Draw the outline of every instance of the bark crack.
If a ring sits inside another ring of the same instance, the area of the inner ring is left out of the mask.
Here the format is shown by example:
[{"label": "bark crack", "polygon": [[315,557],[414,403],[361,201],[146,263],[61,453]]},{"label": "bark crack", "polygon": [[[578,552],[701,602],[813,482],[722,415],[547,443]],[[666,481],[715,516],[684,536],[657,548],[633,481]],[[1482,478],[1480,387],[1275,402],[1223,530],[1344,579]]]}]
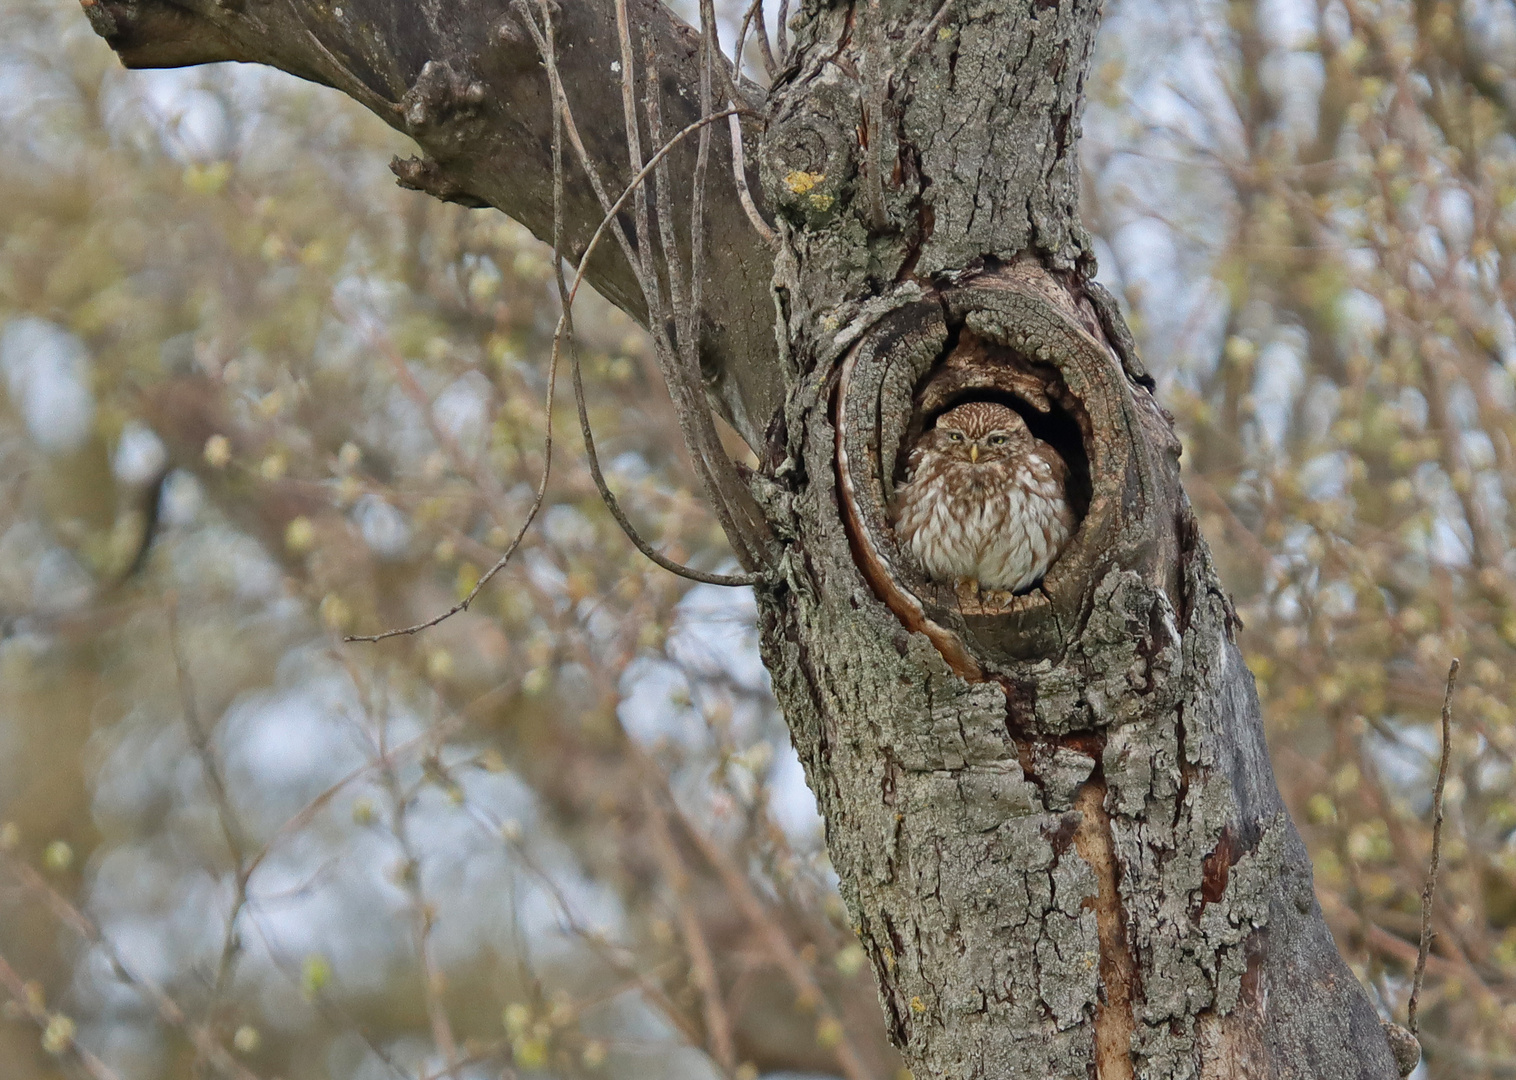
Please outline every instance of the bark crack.
[{"label": "bark crack", "polygon": [[1075,848],[1095,873],[1098,893],[1091,901],[1097,919],[1101,995],[1095,1006],[1094,1029],[1096,1072],[1097,1080],[1131,1080],[1135,1076],[1132,1061],[1132,1037],[1135,1029],[1134,1001],[1138,994],[1139,976],[1127,937],[1126,914],[1119,888],[1121,869],[1110,817],[1105,808],[1106,782],[1098,762],[1095,772],[1077,793],[1075,805],[1081,817],[1073,838]]}]

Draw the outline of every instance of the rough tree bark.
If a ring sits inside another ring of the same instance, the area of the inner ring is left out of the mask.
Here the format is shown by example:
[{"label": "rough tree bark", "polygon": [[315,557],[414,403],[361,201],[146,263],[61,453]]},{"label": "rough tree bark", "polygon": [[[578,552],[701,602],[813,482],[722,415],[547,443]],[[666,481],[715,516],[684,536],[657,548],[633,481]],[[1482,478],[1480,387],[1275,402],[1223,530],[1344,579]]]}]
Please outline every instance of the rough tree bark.
[{"label": "rough tree bark", "polygon": [[[792,22],[794,43],[771,90],[725,84],[755,116],[743,122],[750,185],[779,242],[768,248],[736,201],[728,148],[713,144],[699,363],[707,394],[761,458],[750,485],[773,537],[733,546],[757,553],[763,653],[823,814],[844,897],[876,971],[892,1036],[919,1078],[1126,1077],[1392,1078],[1407,1070],[1405,1039],[1385,1027],[1336,950],[1314,898],[1307,853],[1276,792],[1251,677],[1235,645],[1236,622],[1178,482],[1178,445],[1112,300],[1093,283],[1094,261],[1077,216],[1077,143],[1084,76],[1099,19],[1099,0],[807,0]],[[81,0],[92,23],[130,67],[173,66],[224,60],[263,62],[344,91],[417,140],[427,157],[395,164],[402,183],[457,202],[497,206],[546,238],[552,230],[551,94],[527,20],[552,16],[568,102],[608,190],[630,181],[615,0],[504,5],[494,0],[343,0],[341,7],[262,0]],[[884,518],[904,447],[933,412],[972,395],[1009,401],[1070,460],[1083,522],[1040,590],[999,608],[964,608],[901,559]],[[665,132],[699,119],[699,35],[651,0],[631,0],[638,57],[655,56]],[[611,244],[592,257],[590,281],[635,317],[648,315],[632,266]],[[577,259],[603,215],[578,171],[568,177],[564,250]],[[696,151],[693,139],[670,156],[680,206],[688,201]]]}]

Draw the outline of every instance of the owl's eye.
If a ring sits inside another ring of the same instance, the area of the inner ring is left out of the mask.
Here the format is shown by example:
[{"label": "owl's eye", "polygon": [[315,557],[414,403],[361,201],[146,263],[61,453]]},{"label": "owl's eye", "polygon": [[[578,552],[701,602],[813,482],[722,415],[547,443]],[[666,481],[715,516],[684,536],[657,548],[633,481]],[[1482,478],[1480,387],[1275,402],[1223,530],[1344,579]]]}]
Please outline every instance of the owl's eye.
[{"label": "owl's eye", "polygon": [[989,437],[988,441],[990,445],[998,446],[1006,444],[1009,441],[1008,436],[1002,435],[993,435]]},{"label": "owl's eye", "polygon": [[962,432],[954,431],[950,431],[947,433],[950,441],[957,442],[961,442],[964,440],[964,436]]}]

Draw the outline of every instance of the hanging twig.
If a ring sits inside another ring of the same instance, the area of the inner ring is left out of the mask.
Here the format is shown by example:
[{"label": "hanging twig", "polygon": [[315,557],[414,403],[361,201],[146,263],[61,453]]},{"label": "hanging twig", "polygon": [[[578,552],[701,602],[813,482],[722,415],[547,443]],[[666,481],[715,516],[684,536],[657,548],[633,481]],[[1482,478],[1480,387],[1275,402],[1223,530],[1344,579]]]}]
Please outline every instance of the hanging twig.
[{"label": "hanging twig", "polygon": [[1432,938],[1432,911],[1440,865],[1442,828],[1444,819],[1443,800],[1451,750],[1452,703],[1460,661],[1456,658],[1450,663],[1441,715],[1441,752],[1433,800],[1433,825],[1432,844],[1428,872],[1421,898],[1421,927],[1419,948],[1408,1005],[1408,1028],[1414,1036],[1419,1026],[1419,1000]]},{"label": "hanging twig", "polygon": [[[624,0],[618,2],[618,29],[622,31],[623,101],[627,114],[629,146],[636,174],[619,199],[610,203],[578,133],[559,80],[550,14],[544,6],[542,27],[523,9],[522,13],[544,59],[559,108],[554,111],[554,266],[561,265],[562,200],[563,196],[562,139],[566,133],[606,213],[579,262],[573,289],[568,292],[570,304],[594,249],[607,227],[615,230],[625,255],[639,278],[652,315],[661,307],[656,273],[652,270],[645,203],[639,205],[637,245],[631,244],[616,215],[640,188],[650,171],[661,164],[671,148],[694,130],[702,131],[702,149],[708,136],[703,131],[713,120],[737,115],[736,107],[717,114],[705,115],[663,146],[645,166],[637,168],[640,161],[640,137],[636,123],[634,86],[629,31],[626,25]],[[346,642],[374,642],[424,631],[467,609],[483,588],[511,560],[543,505],[551,466],[553,401],[564,323],[560,321],[560,333],[555,335],[549,371],[545,409],[544,466],[527,517],[500,558],[477,580],[466,596],[446,611],[425,621],[371,635],[347,635]],[[760,574],[716,575],[694,570],[662,557],[637,534],[605,482],[595,455],[582,400],[582,386],[575,356],[575,384],[587,450],[597,488],[618,524],[639,550],[663,568],[690,579],[717,585],[751,585],[760,580]],[[724,486],[718,483],[705,459],[707,486],[727,534],[732,537],[736,523],[725,510],[720,494]],[[697,163],[696,216],[703,221],[703,201],[699,184],[703,176],[703,161]],[[691,304],[698,303],[698,289],[694,289],[692,277]],[[691,446],[692,454],[699,465],[704,457]],[[701,86],[709,90],[708,68]],[[665,243],[666,249],[673,247],[670,236]],[[678,274],[670,267],[671,282]],[[660,214],[660,224],[667,215]]]},{"label": "hanging twig", "polygon": [[745,171],[745,152],[743,147],[741,126],[738,116],[734,114],[729,121],[731,137],[734,178],[741,206],[753,227],[768,247],[777,249],[779,242],[778,234],[762,217],[751,194]]},{"label": "hanging twig", "polygon": [[[373,635],[348,635],[343,639],[347,642],[377,642],[391,637],[414,634],[436,625],[467,609],[480,592],[497,573],[504,568],[519,547],[543,505],[551,470],[553,410],[558,359],[557,347],[551,352],[544,409],[544,436],[543,465],[531,507],[513,539],[499,558],[474,584],[467,594],[448,610],[430,619],[407,627],[389,630]],[[554,210],[553,253],[555,265],[560,261],[563,193],[561,161],[562,155],[562,125],[555,109],[552,147],[554,166]]]},{"label": "hanging twig", "polygon": [[[779,242],[777,234],[762,217],[752,197],[746,176],[744,151],[740,119],[734,114],[729,120],[732,148],[733,177],[743,209],[754,229],[771,249],[777,249]],[[768,45],[767,32],[763,22],[763,0],[754,0],[740,28],[735,48],[736,68],[732,81],[733,97],[730,103],[735,108],[736,83],[740,79],[743,54],[750,22],[756,13],[757,21],[755,25],[764,52],[769,78],[774,74],[773,58]]]},{"label": "hanging twig", "polygon": [[[604,478],[596,452],[583,389],[582,372],[572,322],[572,306],[589,260],[607,225],[614,222],[620,209],[634,194],[636,251],[642,261],[639,275],[648,307],[649,325],[662,329],[663,299],[653,257],[653,247],[648,215],[647,189],[643,185],[650,167],[658,163],[686,134],[702,128],[714,118],[703,117],[657,150],[648,167],[643,166],[640,127],[637,117],[635,63],[626,0],[616,0],[617,30],[621,56],[621,86],[629,159],[634,175],[619,199],[609,207],[580,259],[572,291],[565,288],[561,263],[554,268],[563,310],[555,334],[555,349],[561,339],[567,339],[577,411],[591,474],[600,496],[617,523],[639,551],[662,568],[691,580],[720,585],[751,585],[759,579],[754,575],[718,575],[696,571],[664,557],[642,538],[626,516]],[[741,132],[734,101],[728,119]],[[738,168],[739,187],[745,186],[745,179]],[[671,284],[678,279],[671,269]],[[740,154],[740,140],[735,152]]]},{"label": "hanging twig", "polygon": [[[721,446],[706,397],[698,362],[698,344],[687,341],[699,322],[677,306],[673,318],[681,340],[672,343],[660,323],[650,324],[655,350],[697,478],[740,562],[749,569],[765,561],[771,536],[768,525],[746,485]],[[566,136],[604,211],[613,205],[579,133],[564,89],[555,56],[525,0],[516,0],[515,6],[538,47]],[[611,224],[626,258],[649,298],[656,292],[656,282],[642,281],[639,259],[619,221]],[[698,292],[701,235],[692,239],[691,305],[698,305]],[[704,218],[702,155],[697,151],[694,215]],[[702,101],[708,103],[710,64],[704,69]],[[701,126],[701,144],[708,156],[709,132]],[[702,119],[709,119],[712,110],[702,107]]]},{"label": "hanging twig", "polygon": [[724,117],[735,115],[734,109],[695,122],[679,132],[658,150],[611,206],[592,236],[581,258],[571,287],[565,287],[560,263],[555,268],[562,310],[554,338],[555,355],[563,341],[567,341],[576,406],[591,474],[604,503],[625,534],[639,551],[660,567],[685,578],[703,583],[726,586],[744,586],[762,581],[762,575],[748,573],[732,575],[710,573],[693,569],[665,557],[646,541],[628,519],[604,477],[595,446],[583,388],[582,369],[573,332],[572,306],[585,275],[590,259],[609,225],[614,221],[624,205],[661,164],[663,159],[688,135]]},{"label": "hanging twig", "polygon": [[347,642],[376,642],[397,636],[412,635],[437,625],[457,614],[467,610],[477,596],[495,575],[504,568],[519,547],[543,504],[551,465],[552,422],[551,418],[558,357],[554,350],[549,368],[545,410],[544,463],[532,504],[524,521],[501,556],[476,582],[464,598],[442,613],[417,624],[388,630],[372,635],[346,635],[343,640]]},{"label": "hanging twig", "polygon": [[[720,442],[706,396],[700,353],[700,334],[703,312],[706,177],[710,152],[710,133],[702,128],[699,138],[692,195],[691,234],[690,299],[679,344],[683,363],[682,378],[671,379],[671,391],[682,416],[688,416],[691,429],[685,437],[698,466],[703,467],[708,495],[714,500],[720,521],[745,569],[764,564],[772,538],[769,525]],[[702,54],[700,88],[701,117],[713,115],[713,80],[717,58],[721,58],[713,0],[701,0]]]},{"label": "hanging twig", "polygon": [[724,586],[751,586],[765,579],[762,574],[746,573],[729,575],[700,571],[667,558],[650,545],[638,532],[628,518],[605,480],[596,451],[583,388],[581,366],[576,347],[571,339],[569,344],[571,375],[577,411],[591,475],[603,502],[626,536],[641,553],[660,567],[686,579],[708,584]]},{"label": "hanging twig", "polygon": [[[664,256],[674,319],[650,325],[658,363],[667,383],[685,441],[703,488],[716,506],[718,521],[729,538],[733,537],[734,520],[720,501],[722,490],[733,490],[738,504],[754,511],[750,492],[741,483],[715,435],[698,370],[698,357],[692,383],[684,374],[675,351],[680,342],[669,338],[668,325],[674,325],[679,335],[678,320],[692,302],[686,290],[683,263],[674,228],[675,215],[672,188],[666,160],[655,159],[654,190],[661,248]],[[644,103],[653,142],[662,142],[662,115],[656,50],[651,38],[644,41],[645,54],[646,92]],[[715,461],[724,488],[712,468],[712,462],[700,448],[713,444]],[[706,122],[728,114],[716,113],[697,122],[702,128]],[[734,101],[733,111],[742,111]],[[696,268],[700,261],[691,257]]]}]

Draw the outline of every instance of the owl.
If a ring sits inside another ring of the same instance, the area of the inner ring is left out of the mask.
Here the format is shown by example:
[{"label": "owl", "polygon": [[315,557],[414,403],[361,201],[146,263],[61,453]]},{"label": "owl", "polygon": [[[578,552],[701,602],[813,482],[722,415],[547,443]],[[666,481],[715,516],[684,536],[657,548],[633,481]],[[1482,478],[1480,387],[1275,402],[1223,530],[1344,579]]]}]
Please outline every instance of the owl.
[{"label": "owl", "polygon": [[1073,531],[1074,517],[1066,496],[1067,467],[1055,450],[1032,434],[1023,419],[1012,409],[992,402],[969,402],[944,412],[908,454],[909,478],[897,490],[891,517],[898,537],[930,579],[955,585],[961,596],[975,592],[1016,593],[1038,582],[1066,545]]}]

